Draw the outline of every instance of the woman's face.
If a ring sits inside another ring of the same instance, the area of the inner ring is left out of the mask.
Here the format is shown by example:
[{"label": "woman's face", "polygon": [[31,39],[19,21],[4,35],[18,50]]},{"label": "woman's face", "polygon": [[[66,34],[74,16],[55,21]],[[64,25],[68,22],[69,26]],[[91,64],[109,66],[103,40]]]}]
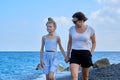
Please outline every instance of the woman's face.
[{"label": "woman's face", "polygon": [[50,33],[54,32],[55,30],[54,24],[52,23],[48,23],[47,26],[47,31]]},{"label": "woman's face", "polygon": [[77,21],[75,25],[78,27],[84,26],[83,25],[83,21]]},{"label": "woman's face", "polygon": [[77,18],[73,18],[73,20],[72,20],[74,24],[78,27],[79,27],[83,26],[84,22],[83,20],[78,20]]}]

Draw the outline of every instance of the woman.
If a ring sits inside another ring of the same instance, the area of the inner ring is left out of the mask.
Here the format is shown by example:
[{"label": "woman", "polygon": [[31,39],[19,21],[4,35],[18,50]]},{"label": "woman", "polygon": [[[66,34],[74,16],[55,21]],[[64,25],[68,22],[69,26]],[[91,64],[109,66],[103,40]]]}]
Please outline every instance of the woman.
[{"label": "woman", "polygon": [[96,46],[96,42],[94,29],[91,27],[87,25],[85,25],[85,22],[87,19],[83,13],[82,12],[78,12],[76,13],[72,16],[73,20],[72,20],[75,25],[76,26],[72,26],[69,30],[69,37],[67,51],[67,61],[69,61],[70,51],[71,53],[70,64],[70,68],[71,72],[72,80],[78,80],[78,73],[80,65],[81,65],[82,69],[82,80],[88,80],[88,78],[89,70],[90,66],[94,65],[92,63],[92,58],[91,58],[93,53]]}]

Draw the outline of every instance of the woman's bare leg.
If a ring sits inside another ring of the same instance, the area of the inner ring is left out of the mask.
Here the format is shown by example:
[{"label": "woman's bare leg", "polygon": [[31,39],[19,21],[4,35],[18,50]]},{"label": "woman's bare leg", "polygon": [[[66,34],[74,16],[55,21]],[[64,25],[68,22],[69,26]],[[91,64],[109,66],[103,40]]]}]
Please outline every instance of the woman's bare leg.
[{"label": "woman's bare leg", "polygon": [[89,72],[89,68],[82,68],[82,80],[88,80]]},{"label": "woman's bare leg", "polygon": [[77,64],[72,63],[71,62],[70,67],[71,72],[72,80],[78,80],[78,71],[80,66]]}]

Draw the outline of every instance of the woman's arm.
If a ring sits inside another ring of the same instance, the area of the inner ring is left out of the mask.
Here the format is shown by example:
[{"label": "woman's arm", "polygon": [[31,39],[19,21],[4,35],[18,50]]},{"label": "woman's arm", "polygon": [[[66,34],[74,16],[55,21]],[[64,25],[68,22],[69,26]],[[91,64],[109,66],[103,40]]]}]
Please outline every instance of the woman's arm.
[{"label": "woman's arm", "polygon": [[72,38],[70,34],[69,35],[67,48],[67,55],[69,58],[71,49],[72,43]]},{"label": "woman's arm", "polygon": [[57,36],[57,41],[60,49],[64,57],[66,57],[65,51],[64,50],[61,44],[61,40],[59,36]]},{"label": "woman's arm", "polygon": [[94,51],[96,46],[96,40],[95,35],[94,33],[91,37],[92,44],[91,53],[92,55]]}]

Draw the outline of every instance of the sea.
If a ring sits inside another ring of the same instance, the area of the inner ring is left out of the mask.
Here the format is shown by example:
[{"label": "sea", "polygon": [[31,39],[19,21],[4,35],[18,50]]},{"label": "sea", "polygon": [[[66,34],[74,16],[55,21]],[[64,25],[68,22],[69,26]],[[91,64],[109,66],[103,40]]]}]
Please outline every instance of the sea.
[{"label": "sea", "polygon": [[[45,76],[43,76],[42,70],[36,70],[36,66],[40,63],[40,52],[38,51],[1,51],[0,54],[0,80],[45,80]],[[116,64],[120,63],[120,52],[118,51],[99,51],[97,52],[96,50],[92,56],[92,58],[93,62],[94,62],[100,59],[104,58],[108,58],[111,64]],[[62,52],[58,52],[59,60],[60,63],[59,64],[65,68],[69,66],[69,63],[65,63],[64,60],[64,58],[62,54],[60,53]]]}]

